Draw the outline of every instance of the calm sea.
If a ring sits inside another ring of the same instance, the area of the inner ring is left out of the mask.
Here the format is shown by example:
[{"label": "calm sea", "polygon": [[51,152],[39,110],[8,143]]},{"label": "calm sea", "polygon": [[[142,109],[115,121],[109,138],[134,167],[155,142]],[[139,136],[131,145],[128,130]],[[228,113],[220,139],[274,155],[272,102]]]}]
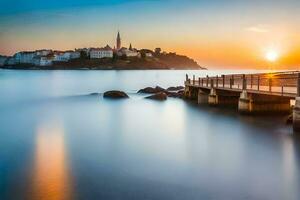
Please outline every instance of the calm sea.
[{"label": "calm sea", "polygon": [[[0,70],[0,200],[41,199],[45,200],[94,199],[126,199],[135,200],[146,199],[181,200],[201,199],[240,200],[244,199],[279,200],[300,200],[300,137],[293,135],[291,126],[285,124],[285,116],[241,116],[233,109],[199,106],[193,103],[171,98],[164,102],[158,102],[144,99],[145,95],[136,94],[137,90],[144,87],[158,85],[164,87],[183,85],[186,73],[204,76],[208,75],[238,72],[237,71],[66,71],[26,71]],[[130,99],[114,101],[103,99],[101,93],[113,89],[123,90],[129,94]],[[88,95],[91,93],[100,93],[99,95]]]}]

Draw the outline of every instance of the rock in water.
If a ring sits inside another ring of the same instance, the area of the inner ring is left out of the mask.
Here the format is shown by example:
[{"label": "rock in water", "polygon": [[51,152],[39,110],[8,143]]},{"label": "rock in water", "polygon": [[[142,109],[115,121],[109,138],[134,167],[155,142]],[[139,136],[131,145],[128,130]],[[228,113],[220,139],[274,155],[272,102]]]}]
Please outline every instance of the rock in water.
[{"label": "rock in water", "polygon": [[163,88],[159,86],[156,86],[155,88],[156,92],[164,92],[167,91]]},{"label": "rock in water", "polygon": [[116,99],[129,98],[129,97],[125,92],[121,91],[116,91],[116,90],[114,91],[108,91],[104,93],[103,97],[106,98]]},{"label": "rock in water", "polygon": [[167,96],[169,97],[173,97],[176,98],[180,97],[180,94],[176,92],[167,92]]},{"label": "rock in water", "polygon": [[155,88],[149,87],[145,87],[147,88],[141,89],[137,92],[140,93],[147,93],[151,94],[152,93],[156,93],[156,92]]},{"label": "rock in water", "polygon": [[175,87],[170,87],[166,90],[171,91],[176,91],[184,89],[184,87],[182,86],[179,86]]},{"label": "rock in water", "polygon": [[181,98],[182,98],[184,94],[184,90],[180,90],[176,91],[178,90],[172,91],[168,91],[168,90],[164,93],[166,93],[168,97]]},{"label": "rock in water", "polygon": [[145,89],[141,89],[137,92],[140,93],[152,94],[160,92],[165,92],[165,89],[161,87],[157,86],[155,88],[149,87],[143,88]]},{"label": "rock in water", "polygon": [[158,92],[160,93],[157,93],[153,95],[146,97],[147,99],[151,99],[156,100],[163,101],[167,99],[167,94],[163,92]]},{"label": "rock in water", "polygon": [[293,114],[291,114],[287,117],[286,122],[286,124],[292,124],[293,122]]}]

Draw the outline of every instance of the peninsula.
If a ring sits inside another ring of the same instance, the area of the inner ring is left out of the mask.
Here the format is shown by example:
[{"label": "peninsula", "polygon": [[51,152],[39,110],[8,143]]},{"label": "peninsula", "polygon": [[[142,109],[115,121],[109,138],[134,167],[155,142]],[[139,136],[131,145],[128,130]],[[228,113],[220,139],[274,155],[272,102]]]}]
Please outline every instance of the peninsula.
[{"label": "peninsula", "polygon": [[55,69],[85,69],[104,70],[115,69],[119,70],[124,69],[206,69],[200,66],[195,60],[183,55],[179,55],[175,53],[162,51],[161,48],[155,48],[155,50],[145,49],[139,49],[133,48],[131,44],[130,44],[129,48],[121,47],[121,38],[118,31],[116,42],[116,46],[112,49],[108,44],[104,47],[99,47],[81,48],[73,50],[61,51],[46,49],[31,51],[25,51],[19,52],[11,56],[0,56],[0,68],[11,69],[44,69],[48,70]]}]

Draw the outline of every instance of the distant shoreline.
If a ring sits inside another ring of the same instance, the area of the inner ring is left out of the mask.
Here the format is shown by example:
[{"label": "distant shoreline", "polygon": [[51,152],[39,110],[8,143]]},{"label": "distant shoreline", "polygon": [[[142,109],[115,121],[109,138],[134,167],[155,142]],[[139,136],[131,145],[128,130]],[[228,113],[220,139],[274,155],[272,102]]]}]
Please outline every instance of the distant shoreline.
[{"label": "distant shoreline", "polygon": [[205,68],[205,69],[186,68],[179,68],[173,69],[175,68],[166,69],[160,68],[162,69],[147,68],[149,69],[117,69],[119,68],[111,69],[89,69],[85,68],[67,69],[44,69],[28,68],[24,69],[18,68],[8,68],[0,67],[0,70],[8,70],[31,71],[56,71],[54,70],[63,71],[114,71],[112,70],[119,71],[123,71],[121,70],[128,71],[133,71],[138,70],[138,71],[142,70],[146,71],[159,70],[179,71],[184,70],[209,70]]},{"label": "distant shoreline", "polygon": [[66,62],[55,62],[51,65],[47,66],[37,66],[30,64],[24,64],[8,65],[0,66],[0,68],[4,69],[27,70],[178,70],[204,70],[207,69],[200,66],[195,62],[192,62],[188,59],[181,60],[180,62],[165,61],[163,62],[158,60],[152,59],[128,59],[124,60],[120,59],[116,60],[108,59],[76,59]]},{"label": "distant shoreline", "polygon": [[54,70],[73,70],[92,71],[99,71],[104,70],[102,71],[119,70],[133,70],[131,71],[138,70],[209,70],[206,68],[167,68],[88,68],[84,67],[78,68],[46,68],[28,67],[30,68],[24,67],[5,66],[0,66],[0,70],[33,70],[37,71],[41,70],[45,70],[49,71]]},{"label": "distant shoreline", "polygon": [[156,69],[162,69],[166,70],[171,69],[195,69],[200,70],[205,68],[201,66],[194,60],[184,55],[180,55],[170,52],[161,52],[161,48],[157,48],[153,51],[148,49],[134,49],[131,45],[128,49],[124,47],[115,49],[113,49],[108,45],[102,48],[88,48],[65,51],[49,50],[45,49],[32,51],[24,51],[14,54],[14,56],[0,56],[0,68],[10,69],[35,70],[68,70],[66,69],[74,70],[78,69],[83,70],[133,70]]}]

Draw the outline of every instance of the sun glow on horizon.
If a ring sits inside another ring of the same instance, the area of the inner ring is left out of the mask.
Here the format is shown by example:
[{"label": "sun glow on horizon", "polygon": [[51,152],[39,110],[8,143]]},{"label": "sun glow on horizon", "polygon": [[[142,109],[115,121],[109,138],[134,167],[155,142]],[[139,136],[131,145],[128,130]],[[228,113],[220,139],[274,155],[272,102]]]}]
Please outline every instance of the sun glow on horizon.
[{"label": "sun glow on horizon", "polygon": [[276,62],[274,61],[278,60],[279,55],[278,51],[274,50],[270,50],[266,53],[265,57],[268,61],[272,62]]}]

